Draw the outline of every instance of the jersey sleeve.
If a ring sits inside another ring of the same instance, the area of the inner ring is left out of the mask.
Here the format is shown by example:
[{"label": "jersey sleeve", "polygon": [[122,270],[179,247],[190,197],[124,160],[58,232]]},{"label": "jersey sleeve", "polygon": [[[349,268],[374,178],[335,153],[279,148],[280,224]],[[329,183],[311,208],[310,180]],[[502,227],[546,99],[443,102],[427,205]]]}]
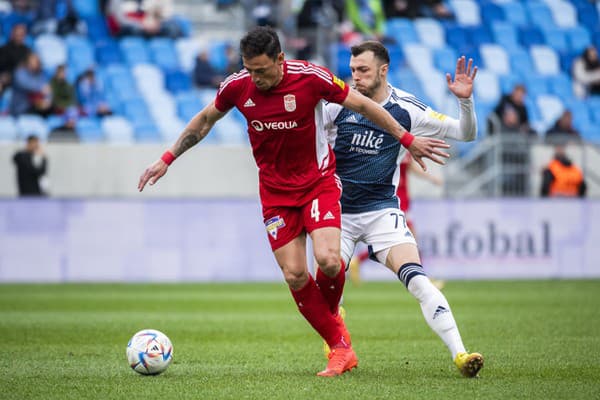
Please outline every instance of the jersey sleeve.
[{"label": "jersey sleeve", "polygon": [[235,78],[237,74],[233,74],[228,77],[221,83],[216,95],[214,102],[215,107],[221,112],[227,112],[236,105],[234,101],[237,92],[239,95],[239,87],[236,91],[237,82]]},{"label": "jersey sleeve", "polygon": [[324,129],[326,133],[328,142],[333,149],[335,146],[335,141],[337,137],[337,126],[335,123],[336,119],[343,107],[336,103],[329,103],[329,102],[324,105],[323,110],[323,123]]},{"label": "jersey sleeve", "polygon": [[340,104],[344,101],[348,95],[350,88],[343,80],[334,75],[331,71],[324,67],[313,65],[311,66],[315,68],[320,72],[314,75],[314,80],[319,96],[323,99],[329,102]]}]

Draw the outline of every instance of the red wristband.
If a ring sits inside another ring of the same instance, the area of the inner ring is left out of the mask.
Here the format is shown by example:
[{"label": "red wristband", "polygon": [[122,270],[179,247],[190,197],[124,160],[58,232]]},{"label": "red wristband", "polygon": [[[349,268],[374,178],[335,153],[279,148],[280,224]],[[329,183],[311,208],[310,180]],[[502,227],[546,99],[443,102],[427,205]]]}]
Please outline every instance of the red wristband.
[{"label": "red wristband", "polygon": [[414,141],[415,137],[407,131],[403,134],[403,135],[399,141],[401,145],[408,149],[412,143]]},{"label": "red wristband", "polygon": [[167,164],[167,165],[171,165],[173,161],[174,161],[176,157],[173,155],[171,151],[167,150],[161,157],[161,160]]}]

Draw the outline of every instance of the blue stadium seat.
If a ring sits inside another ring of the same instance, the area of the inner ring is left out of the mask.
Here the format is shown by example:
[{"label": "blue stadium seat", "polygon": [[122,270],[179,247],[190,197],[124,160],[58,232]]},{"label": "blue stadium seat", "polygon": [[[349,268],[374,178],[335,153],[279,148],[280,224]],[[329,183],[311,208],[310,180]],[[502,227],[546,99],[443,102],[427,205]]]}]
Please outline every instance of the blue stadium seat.
[{"label": "blue stadium seat", "polygon": [[110,38],[110,34],[108,28],[105,18],[100,15],[98,16],[92,16],[84,18],[87,28],[88,35],[93,41],[97,41],[106,39]]},{"label": "blue stadium seat", "polygon": [[199,41],[197,39],[189,38],[181,38],[175,41],[175,47],[177,52],[179,64],[184,72],[190,72],[193,70],[195,63],[195,59],[201,48]]},{"label": "blue stadium seat", "polygon": [[474,86],[474,93],[476,97],[476,103],[479,102],[490,105],[494,105],[498,103],[502,95],[502,93],[497,75],[493,72],[485,69],[478,70],[477,78],[478,84]]},{"label": "blue stadium seat", "polygon": [[181,71],[171,71],[166,74],[166,87],[170,92],[175,93],[191,90],[193,85],[192,84],[191,77],[187,74]]},{"label": "blue stadium seat", "polygon": [[37,115],[24,114],[17,117],[17,125],[19,132],[19,138],[25,138],[29,135],[34,134],[40,138],[43,141],[47,140],[49,130],[45,120],[41,116]]},{"label": "blue stadium seat", "polygon": [[476,26],[481,24],[481,17],[480,10],[479,6],[477,2],[473,0],[450,0],[449,3],[451,8],[454,13],[456,19],[459,24],[465,26]]},{"label": "blue stadium seat", "polygon": [[566,30],[567,41],[568,41],[570,52],[578,54],[583,52],[585,48],[589,46],[592,42],[590,33],[585,27],[581,26],[577,26]]},{"label": "blue stadium seat", "polygon": [[517,49],[512,49],[509,53],[510,60],[511,64],[511,70],[516,73],[521,77],[525,77],[526,76],[534,71],[534,66],[530,56],[529,52],[521,48]]},{"label": "blue stadium seat", "polygon": [[446,45],[445,33],[444,28],[438,20],[431,18],[419,18],[414,21],[415,29],[420,39],[420,43],[424,44],[431,48],[440,48]]},{"label": "blue stadium seat", "polygon": [[507,21],[518,27],[523,27],[528,26],[529,22],[526,11],[521,2],[517,1],[507,1],[505,2],[499,3],[503,10],[506,21]]},{"label": "blue stadium seat", "polygon": [[483,20],[483,24],[489,26],[493,21],[500,20],[505,20],[504,10],[498,4],[487,2],[482,4],[481,9],[481,16]]},{"label": "blue stadium seat", "polygon": [[390,44],[392,45],[387,45],[388,51],[390,58],[390,72],[391,72],[405,65],[405,60],[404,55],[400,46],[395,44]]},{"label": "blue stadium seat", "polygon": [[500,86],[503,94],[507,94],[511,92],[515,86],[516,85],[523,82],[523,78],[515,73],[510,73],[510,74],[499,76],[500,82]]},{"label": "blue stadium seat", "polygon": [[518,36],[517,30],[515,26],[508,22],[502,21],[494,21],[491,26],[492,35],[496,43],[500,45],[509,51],[520,46]]},{"label": "blue stadium seat", "polygon": [[591,117],[589,108],[587,102],[584,100],[575,99],[565,102],[565,106],[571,111],[573,118],[573,124],[575,128],[581,132],[584,130],[583,128],[589,125],[593,124]]},{"label": "blue stadium seat", "polygon": [[133,37],[125,37],[120,40],[119,44],[121,52],[127,64],[131,66],[141,63],[148,63],[150,60],[145,40],[141,38],[137,37]]},{"label": "blue stadium seat", "polygon": [[433,64],[433,54],[431,49],[421,44],[416,44],[410,43],[404,45],[402,49],[406,57],[407,63],[413,70],[417,75],[421,72],[432,70],[434,69]]},{"label": "blue stadium seat", "polygon": [[419,43],[419,37],[417,33],[413,23],[410,19],[402,18],[391,18],[386,21],[385,31],[387,36],[395,38],[398,44],[415,43]]},{"label": "blue stadium seat", "polygon": [[480,25],[476,26],[466,27],[466,33],[470,36],[470,40],[473,45],[477,47],[484,44],[494,43],[494,39],[487,25]]},{"label": "blue stadium seat", "polygon": [[456,61],[458,56],[453,48],[445,46],[446,47],[438,48],[433,50],[433,58],[434,66],[440,71],[444,73],[449,73],[454,74],[456,66]]},{"label": "blue stadium seat", "polygon": [[83,17],[92,17],[101,15],[99,7],[99,1],[83,0],[72,0],[73,7],[76,11],[78,16]]},{"label": "blue stadium seat", "polygon": [[504,49],[500,45],[494,44],[482,44],[479,49],[483,62],[483,67],[499,75],[505,75],[510,73],[510,63],[508,55]]},{"label": "blue stadium seat", "polygon": [[564,111],[565,107],[561,99],[553,95],[539,95],[536,100],[538,108],[539,109],[544,128],[544,132],[545,131],[553,126],[556,121],[561,115]]},{"label": "blue stadium seat", "polygon": [[91,44],[87,38],[80,36],[70,35],[65,38],[65,42],[67,46],[68,54],[68,73],[75,77],[79,76],[82,72],[91,67],[95,64],[94,50]]},{"label": "blue stadium seat", "polygon": [[555,75],[559,73],[561,69],[558,55],[555,50],[550,47],[546,46],[535,45],[530,47],[530,54],[534,65],[536,70],[539,74],[546,75]]},{"label": "blue stadium seat", "polygon": [[156,38],[149,41],[149,49],[152,61],[159,67],[165,71],[179,70],[179,63],[173,40],[169,38]]},{"label": "blue stadium seat", "polygon": [[164,92],[165,88],[165,77],[163,71],[154,64],[138,64],[131,68],[138,88],[143,95],[149,97],[158,92]]},{"label": "blue stadium seat", "polygon": [[335,64],[334,70],[336,75],[342,79],[346,79],[352,76],[351,71],[349,65],[351,54],[350,49],[345,45],[341,43],[333,45],[333,49],[334,55],[333,57],[335,61],[334,66]]},{"label": "blue stadium seat", "polygon": [[112,64],[105,68],[103,73],[106,75],[106,89],[115,93],[121,101],[133,97],[138,97],[139,95],[135,82],[128,68],[121,64]]},{"label": "blue stadium seat", "polygon": [[134,98],[123,102],[124,114],[128,119],[128,120],[134,124],[140,124],[146,122],[153,121],[148,108],[145,102],[142,98]]},{"label": "blue stadium seat", "polygon": [[578,15],[578,19],[582,25],[586,27],[590,32],[600,26],[600,22],[597,9],[588,1],[583,1],[576,4]]},{"label": "blue stadium seat", "polygon": [[524,2],[527,12],[532,24],[542,29],[554,28],[556,25],[554,21],[554,17],[551,10],[544,2],[536,0],[532,0]]},{"label": "blue stadium seat", "polygon": [[78,119],[76,123],[75,129],[79,137],[81,142],[86,143],[95,143],[104,141],[104,136],[98,119],[94,117],[84,117]]},{"label": "blue stadium seat", "polygon": [[99,64],[103,65],[118,64],[122,63],[123,59],[118,45],[113,39],[107,38],[96,41],[95,46],[95,57]]},{"label": "blue stadium seat", "polygon": [[464,48],[473,44],[471,40],[470,33],[467,28],[463,27],[453,24],[448,24],[446,27],[446,38],[448,45],[458,50],[459,49]]},{"label": "blue stadium seat", "polygon": [[553,27],[551,28],[547,28],[542,30],[545,40],[547,45],[559,52],[567,52],[569,48],[566,35],[564,31],[559,28]]},{"label": "blue stadium seat", "polygon": [[30,27],[33,21],[32,15],[28,14],[20,14],[15,12],[11,12],[3,17],[1,20],[2,32],[4,37],[8,38],[14,25],[20,24],[24,24]]},{"label": "blue stadium seat", "polygon": [[523,26],[518,28],[519,42],[525,47],[529,47],[533,45],[545,44],[545,38],[543,34],[537,27],[531,26]]},{"label": "blue stadium seat", "polygon": [[46,124],[48,128],[50,131],[54,129],[63,125],[65,121],[65,117],[61,115],[57,115],[51,114],[53,115],[49,115],[46,119]]},{"label": "blue stadium seat", "polygon": [[549,1],[546,3],[550,9],[553,16],[553,19],[557,26],[563,28],[571,28],[577,26],[578,23],[577,18],[577,11],[574,5],[567,1]]},{"label": "blue stadium seat", "polygon": [[59,36],[51,34],[44,34],[36,37],[34,44],[34,50],[39,56],[44,70],[49,73],[53,73],[56,67],[67,62],[67,49],[63,39]]},{"label": "blue stadium seat", "polygon": [[186,92],[180,92],[176,97],[177,113],[183,120],[188,121],[199,112],[202,108],[202,103],[197,93],[193,91],[188,91]]},{"label": "blue stadium seat", "polygon": [[11,142],[16,141],[19,135],[19,131],[16,122],[12,116],[6,115],[0,115],[0,142],[6,141]]},{"label": "blue stadium seat", "polygon": [[560,74],[553,76],[548,77],[548,84],[550,92],[555,95],[562,99],[566,102],[571,100],[574,96],[573,91],[573,87],[572,82],[570,76],[563,72],[560,73]]},{"label": "blue stadium seat", "polygon": [[422,87],[419,80],[413,71],[409,68],[405,67],[400,69],[393,74],[393,79],[397,82],[396,86],[405,91],[412,94],[418,98],[424,100],[425,95]]},{"label": "blue stadium seat", "polygon": [[529,75],[524,76],[524,80],[523,81],[527,89],[527,93],[528,97],[532,98],[536,98],[541,95],[549,93],[548,83],[546,78],[532,71]]}]

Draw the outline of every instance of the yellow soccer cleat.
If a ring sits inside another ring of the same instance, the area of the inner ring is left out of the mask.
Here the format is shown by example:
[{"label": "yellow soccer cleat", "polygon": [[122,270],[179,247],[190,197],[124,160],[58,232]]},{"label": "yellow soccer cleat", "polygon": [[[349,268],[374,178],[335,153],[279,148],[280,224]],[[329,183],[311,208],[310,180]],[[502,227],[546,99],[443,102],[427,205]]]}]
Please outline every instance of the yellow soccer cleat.
[{"label": "yellow soccer cleat", "polygon": [[463,352],[457,354],[454,362],[457,367],[463,376],[471,378],[477,377],[478,373],[483,366],[484,362],[483,356],[478,353],[469,353]]},{"label": "yellow soccer cleat", "polygon": [[[342,335],[345,342],[349,345],[351,345],[351,338],[350,334],[345,325],[344,320],[346,316],[346,310],[341,306],[339,306],[338,313],[335,318],[342,331]],[[323,345],[323,350],[325,358],[329,359],[330,349],[329,345],[324,340]]]},{"label": "yellow soccer cleat", "polygon": [[361,284],[360,267],[361,262],[358,257],[354,257],[350,260],[349,265],[349,273],[350,279],[352,283],[354,286],[358,286]]}]

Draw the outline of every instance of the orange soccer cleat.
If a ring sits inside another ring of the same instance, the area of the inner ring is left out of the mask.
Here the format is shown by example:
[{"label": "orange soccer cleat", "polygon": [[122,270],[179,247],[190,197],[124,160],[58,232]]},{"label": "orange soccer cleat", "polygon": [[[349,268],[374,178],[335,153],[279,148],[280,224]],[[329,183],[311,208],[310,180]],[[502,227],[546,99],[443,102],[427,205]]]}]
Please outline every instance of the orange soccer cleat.
[{"label": "orange soccer cleat", "polygon": [[[351,337],[349,332],[345,324],[344,320],[346,316],[346,310],[341,306],[339,306],[338,314],[334,317],[338,326],[341,331],[343,339],[346,344],[351,345]],[[328,344],[324,340],[323,345],[323,351],[326,358],[329,358],[330,350]]]},{"label": "orange soccer cleat", "polygon": [[358,365],[358,360],[351,346],[344,348],[342,347],[333,349],[329,355],[329,361],[325,370],[324,370],[316,374],[319,376],[326,377],[332,377],[341,375],[345,372],[350,371]]}]

